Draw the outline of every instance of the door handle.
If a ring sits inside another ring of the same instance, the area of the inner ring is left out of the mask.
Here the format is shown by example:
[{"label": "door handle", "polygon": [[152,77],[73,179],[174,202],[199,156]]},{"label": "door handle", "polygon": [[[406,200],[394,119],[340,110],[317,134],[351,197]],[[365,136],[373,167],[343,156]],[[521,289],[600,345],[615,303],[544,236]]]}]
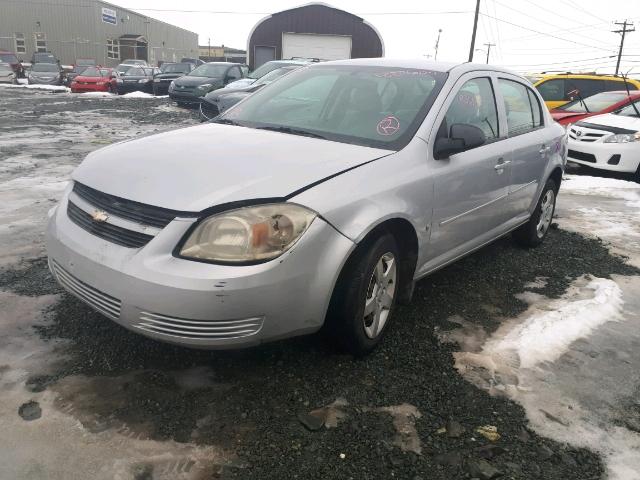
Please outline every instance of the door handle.
[{"label": "door handle", "polygon": [[498,162],[494,167],[495,170],[503,170],[507,165],[511,164],[511,160],[503,161],[505,160],[499,160],[499,164]]},{"label": "door handle", "polygon": [[543,155],[547,153],[551,150],[551,147],[543,145],[539,151],[540,155]]}]

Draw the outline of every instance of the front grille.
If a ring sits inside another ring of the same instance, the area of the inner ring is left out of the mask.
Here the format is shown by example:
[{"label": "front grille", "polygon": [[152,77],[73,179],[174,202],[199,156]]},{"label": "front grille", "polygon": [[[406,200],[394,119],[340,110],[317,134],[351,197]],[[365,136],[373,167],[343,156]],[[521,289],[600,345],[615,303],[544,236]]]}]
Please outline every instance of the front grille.
[{"label": "front grille", "polygon": [[121,300],[106,294],[95,288],[88,285],[75,277],[64,269],[56,262],[50,259],[49,262],[50,268],[58,281],[65,289],[91,307],[104,315],[113,319],[118,319],[120,315],[121,305]]},{"label": "front grille", "polygon": [[130,230],[105,222],[97,222],[93,220],[92,216],[69,201],[67,211],[68,216],[75,224],[94,235],[119,245],[130,248],[139,248],[147,244],[153,237],[153,236]]},{"label": "front grille", "polygon": [[592,163],[597,163],[595,155],[576,151],[570,149],[568,152],[568,156],[570,159],[574,159]]},{"label": "front grille", "polygon": [[163,228],[181,213],[180,212],[160,207],[152,206],[136,202],[100,192],[80,183],[76,182],[72,190],[79,196],[95,207],[124,219],[130,220],[137,223],[158,228]]},{"label": "front grille", "polygon": [[140,315],[140,321],[134,326],[142,330],[154,333],[173,337],[208,340],[227,339],[245,337],[258,333],[262,327],[263,323],[263,317],[248,318],[239,320],[217,321],[192,320],[143,311]]},{"label": "front grille", "polygon": [[582,132],[579,136],[578,133],[579,131],[573,128],[570,128],[569,135],[571,139],[583,142],[594,142],[606,135],[606,133],[586,132]]}]

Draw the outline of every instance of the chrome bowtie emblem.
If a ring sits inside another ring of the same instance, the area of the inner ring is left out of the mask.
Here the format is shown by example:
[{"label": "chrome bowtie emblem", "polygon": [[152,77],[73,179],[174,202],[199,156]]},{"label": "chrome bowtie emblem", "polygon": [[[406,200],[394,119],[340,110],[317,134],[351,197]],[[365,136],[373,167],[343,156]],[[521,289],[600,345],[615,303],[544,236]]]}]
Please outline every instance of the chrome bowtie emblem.
[{"label": "chrome bowtie emblem", "polygon": [[106,220],[110,217],[109,216],[106,212],[99,210],[95,210],[91,215],[93,221],[102,223],[108,221]]}]

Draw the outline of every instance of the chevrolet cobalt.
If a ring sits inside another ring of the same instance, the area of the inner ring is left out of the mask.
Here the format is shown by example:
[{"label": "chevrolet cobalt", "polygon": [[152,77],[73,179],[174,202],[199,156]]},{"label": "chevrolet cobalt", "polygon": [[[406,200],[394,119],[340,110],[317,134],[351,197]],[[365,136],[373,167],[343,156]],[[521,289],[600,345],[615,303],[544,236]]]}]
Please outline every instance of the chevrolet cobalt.
[{"label": "chevrolet cobalt", "polygon": [[129,329],[157,340],[203,348],[241,347],[326,329],[346,350],[362,355],[374,349],[390,326],[396,304],[410,301],[415,281],[510,232],[522,245],[534,247],[544,240],[551,223],[567,152],[565,129],[553,121],[539,94],[523,77],[488,65],[434,63],[420,60],[363,59],[321,63],[296,70],[235,105],[212,122],[112,145],[89,154],[75,171],[59,205],[51,211],[46,237],[50,268],[60,285],[102,314]]}]

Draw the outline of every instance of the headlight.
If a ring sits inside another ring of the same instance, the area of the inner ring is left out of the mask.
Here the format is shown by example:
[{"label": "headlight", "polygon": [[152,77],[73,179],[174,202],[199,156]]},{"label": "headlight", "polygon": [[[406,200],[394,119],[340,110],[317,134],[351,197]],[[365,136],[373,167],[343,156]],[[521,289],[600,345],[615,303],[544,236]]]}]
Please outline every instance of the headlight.
[{"label": "headlight", "polygon": [[153,81],[157,83],[160,82],[160,79],[154,79]]},{"label": "headlight", "polygon": [[118,78],[117,80],[116,78],[116,82],[120,84],[121,83],[123,83],[123,79]]},{"label": "headlight", "polygon": [[199,89],[204,89],[202,90],[208,89],[212,87],[212,84],[203,84],[196,87]]},{"label": "headlight", "polygon": [[169,90],[172,91],[173,91],[175,87],[175,83],[176,82],[172,81],[171,82],[169,85]]},{"label": "headlight", "polygon": [[214,262],[233,263],[256,262],[270,260],[279,256],[294,245],[316,217],[316,213],[299,205],[287,203],[278,203],[243,208],[226,212],[212,216],[200,222],[180,248],[180,257],[208,260]]},{"label": "headlight", "polygon": [[609,136],[605,138],[604,143],[627,143],[636,141],[640,140],[640,132],[637,132],[633,134],[614,134]]},{"label": "headlight", "polygon": [[138,83],[146,83],[150,81],[149,79],[142,79],[138,80]]}]

